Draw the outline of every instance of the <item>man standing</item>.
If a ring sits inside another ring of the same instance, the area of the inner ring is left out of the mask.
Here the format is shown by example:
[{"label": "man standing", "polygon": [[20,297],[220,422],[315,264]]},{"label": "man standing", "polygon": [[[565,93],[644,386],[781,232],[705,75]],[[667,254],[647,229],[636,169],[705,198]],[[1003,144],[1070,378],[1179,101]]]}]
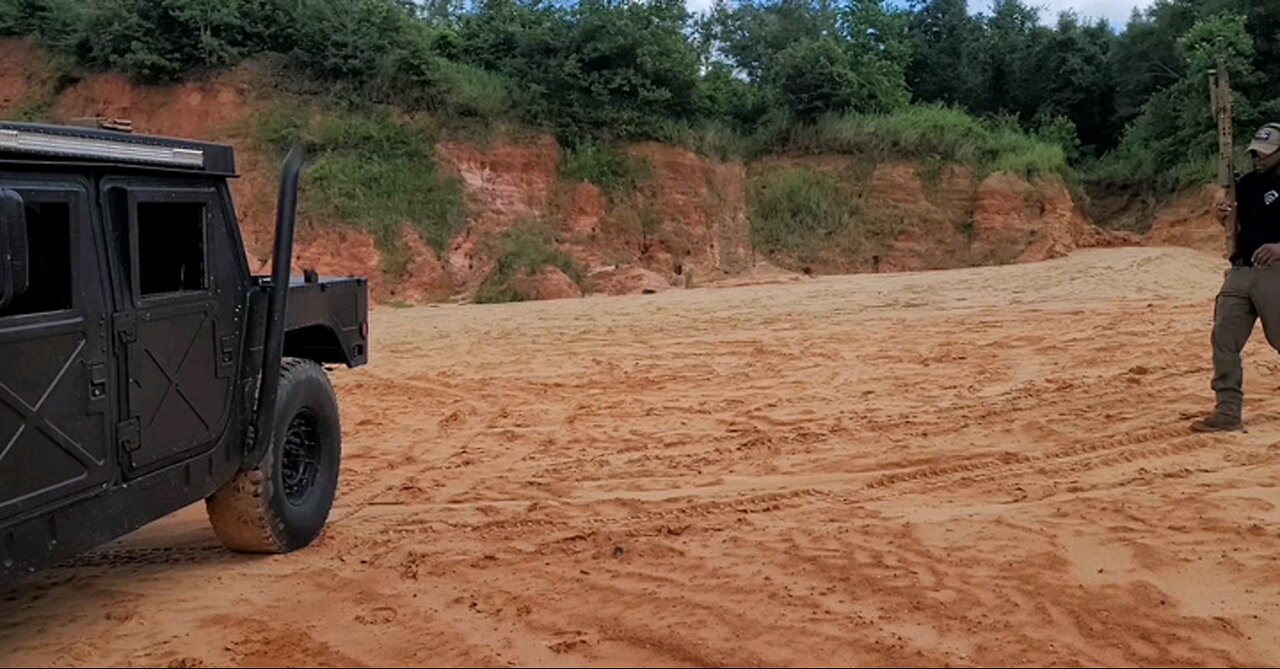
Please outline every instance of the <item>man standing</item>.
[{"label": "man standing", "polygon": [[[1240,354],[1260,318],[1268,344],[1280,352],[1280,123],[1269,123],[1258,132],[1248,149],[1254,161],[1254,171],[1243,176],[1237,181],[1238,217],[1239,227],[1235,249],[1230,258],[1232,264],[1217,298],[1211,342],[1214,371],[1211,386],[1216,396],[1216,409],[1213,414],[1192,424],[1192,429],[1198,432],[1232,431],[1242,429],[1243,373]],[[1219,219],[1225,222],[1233,203],[1221,203],[1218,208]]]}]

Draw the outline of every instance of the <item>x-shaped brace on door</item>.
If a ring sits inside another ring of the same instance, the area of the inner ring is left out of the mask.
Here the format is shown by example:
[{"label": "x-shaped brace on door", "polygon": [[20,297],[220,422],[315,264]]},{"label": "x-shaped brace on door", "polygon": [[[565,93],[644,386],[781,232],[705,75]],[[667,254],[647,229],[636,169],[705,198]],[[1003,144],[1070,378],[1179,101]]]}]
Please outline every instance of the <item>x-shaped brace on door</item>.
[{"label": "x-shaped brace on door", "polygon": [[44,390],[41,396],[34,406],[30,405],[8,386],[0,382],[0,402],[14,409],[24,422],[0,450],[0,462],[4,459],[13,447],[28,429],[33,429],[44,435],[83,466],[88,467],[104,464],[103,460],[95,457],[45,417],[45,406],[54,389],[62,382],[85,347],[85,341],[82,340],[64,363],[59,372]]},{"label": "x-shaped brace on door", "polygon": [[184,367],[201,334],[208,319],[208,313],[202,315],[200,325],[195,329],[184,353],[173,370],[167,370],[150,349],[144,351],[166,380],[167,384],[156,405],[156,409],[148,423],[148,428],[153,426],[160,413],[159,408],[163,406],[165,400],[171,391],[175,392],[192,411],[200,421],[206,430],[211,428],[210,424],[182,389],[179,381]]}]

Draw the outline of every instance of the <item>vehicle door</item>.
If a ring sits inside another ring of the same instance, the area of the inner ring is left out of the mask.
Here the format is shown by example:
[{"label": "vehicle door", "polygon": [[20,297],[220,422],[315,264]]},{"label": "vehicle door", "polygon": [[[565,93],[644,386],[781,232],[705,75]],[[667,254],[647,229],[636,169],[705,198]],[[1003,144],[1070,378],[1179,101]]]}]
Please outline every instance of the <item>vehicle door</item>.
[{"label": "vehicle door", "polygon": [[212,184],[141,180],[107,180],[103,185],[124,288],[121,301],[128,306],[117,315],[115,329],[123,350],[123,373],[127,386],[120,439],[129,475],[133,476],[210,451],[224,435],[230,420],[236,367],[239,351],[244,298],[229,250],[229,215],[220,196],[223,191]]},{"label": "vehicle door", "polygon": [[17,175],[0,171],[0,188],[16,192],[23,202],[29,265],[27,289],[0,312],[0,520],[111,482],[116,470],[112,446],[113,392],[112,345],[108,324],[110,294],[105,262],[105,245],[87,179],[70,176]]}]

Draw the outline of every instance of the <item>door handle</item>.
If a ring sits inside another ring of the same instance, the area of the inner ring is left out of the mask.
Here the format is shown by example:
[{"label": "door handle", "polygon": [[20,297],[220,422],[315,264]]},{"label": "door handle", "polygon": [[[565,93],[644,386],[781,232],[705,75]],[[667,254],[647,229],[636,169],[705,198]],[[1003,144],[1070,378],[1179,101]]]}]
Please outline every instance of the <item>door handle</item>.
[{"label": "door handle", "polygon": [[107,368],[104,363],[94,363],[89,366],[89,399],[91,403],[96,403],[105,401],[107,394],[108,379]]},{"label": "door handle", "polygon": [[109,405],[108,401],[109,375],[106,363],[97,362],[88,364],[88,379],[89,383],[88,394],[87,413],[91,415],[105,413]]}]

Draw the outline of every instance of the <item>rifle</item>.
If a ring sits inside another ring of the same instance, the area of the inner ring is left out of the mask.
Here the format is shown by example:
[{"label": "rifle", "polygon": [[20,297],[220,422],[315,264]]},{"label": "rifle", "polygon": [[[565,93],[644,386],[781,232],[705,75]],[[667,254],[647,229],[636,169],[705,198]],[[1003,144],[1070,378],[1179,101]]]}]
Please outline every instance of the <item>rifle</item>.
[{"label": "rifle", "polygon": [[1225,201],[1232,206],[1224,225],[1226,234],[1225,256],[1229,259],[1235,253],[1238,233],[1237,202],[1232,131],[1232,95],[1229,82],[1229,75],[1223,59],[1219,56],[1218,69],[1209,69],[1211,110],[1216,119],[1219,144],[1218,169],[1218,183],[1224,190]]}]

